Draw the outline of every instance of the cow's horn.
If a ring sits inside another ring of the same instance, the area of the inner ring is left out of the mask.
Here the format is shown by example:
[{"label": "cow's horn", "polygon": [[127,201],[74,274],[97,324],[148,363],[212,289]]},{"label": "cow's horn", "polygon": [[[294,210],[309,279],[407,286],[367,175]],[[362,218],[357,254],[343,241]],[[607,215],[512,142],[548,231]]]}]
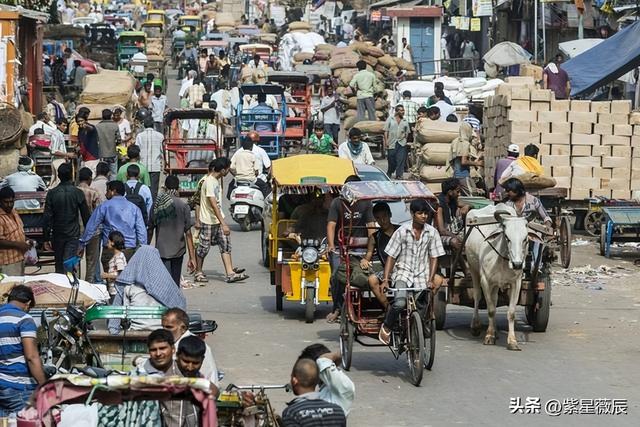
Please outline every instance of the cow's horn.
[{"label": "cow's horn", "polygon": [[505,211],[496,211],[494,214],[494,219],[495,217],[496,221],[501,222],[503,221],[503,215],[508,215],[509,213]]}]

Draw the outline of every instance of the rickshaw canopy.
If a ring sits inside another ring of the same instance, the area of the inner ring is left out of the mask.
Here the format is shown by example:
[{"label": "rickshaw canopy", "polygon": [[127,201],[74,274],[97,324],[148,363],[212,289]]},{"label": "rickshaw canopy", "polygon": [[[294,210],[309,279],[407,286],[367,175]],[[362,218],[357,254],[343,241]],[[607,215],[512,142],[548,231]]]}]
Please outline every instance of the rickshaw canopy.
[{"label": "rickshaw canopy", "polygon": [[272,53],[272,47],[265,44],[254,43],[250,44],[241,45],[239,50],[244,53],[248,51],[253,51],[256,53],[268,53],[270,56]]},{"label": "rickshaw canopy", "polygon": [[209,109],[180,109],[178,110],[171,110],[165,113],[164,118],[165,125],[169,125],[175,120],[202,119],[207,119],[212,120],[216,118],[217,114],[215,110]]},{"label": "rickshaw canopy", "polygon": [[267,73],[267,77],[268,81],[281,84],[297,83],[300,84],[309,84],[309,76],[301,72],[291,71],[293,72],[283,71],[277,71],[269,70]]},{"label": "rickshaw canopy", "polygon": [[342,186],[347,177],[357,174],[352,161],[350,160],[327,155],[313,154],[306,154],[278,159],[272,162],[272,173],[274,182],[279,186],[292,187],[317,186]]},{"label": "rickshaw canopy", "polygon": [[203,40],[208,41],[227,41],[228,43],[229,38],[228,34],[224,33],[207,33],[203,36]]},{"label": "rickshaw canopy", "polygon": [[162,21],[154,20],[148,20],[142,24],[142,28],[144,29],[146,27],[160,27],[161,29],[164,27],[164,23]]},{"label": "rickshaw canopy", "polygon": [[132,40],[141,39],[146,42],[146,35],[147,34],[142,31],[125,31],[121,33],[119,37],[119,41],[125,40],[132,39]]},{"label": "rickshaw canopy", "polygon": [[273,84],[257,85],[253,84],[251,85],[244,85],[240,86],[240,96],[249,95],[265,94],[268,95],[284,95],[284,88],[279,85]]},{"label": "rickshaw canopy", "polygon": [[371,201],[375,200],[402,201],[417,199],[429,199],[436,200],[436,196],[420,181],[361,181],[357,182],[351,182],[344,185],[341,191],[341,197],[351,204],[361,200],[367,200]]},{"label": "rickshaw canopy", "polygon": [[184,25],[193,26],[197,28],[198,29],[200,29],[202,24],[202,20],[198,16],[190,15],[186,15],[179,18],[178,17],[178,22],[180,26]]},{"label": "rickshaw canopy", "polygon": [[202,48],[225,48],[228,46],[228,42],[224,40],[204,40],[199,42],[199,47]]}]

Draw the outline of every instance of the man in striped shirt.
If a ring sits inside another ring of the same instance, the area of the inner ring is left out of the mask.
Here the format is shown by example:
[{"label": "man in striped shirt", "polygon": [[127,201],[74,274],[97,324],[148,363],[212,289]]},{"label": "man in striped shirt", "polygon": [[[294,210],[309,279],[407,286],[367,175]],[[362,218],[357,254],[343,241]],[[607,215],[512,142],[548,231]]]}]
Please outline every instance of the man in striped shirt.
[{"label": "man in striped shirt", "polygon": [[24,285],[17,285],[10,291],[7,304],[0,306],[0,417],[5,417],[12,413],[16,413],[25,407],[28,400],[38,384],[44,383],[46,379],[37,348],[36,335],[36,325],[32,317],[26,313],[36,304],[32,289]]}]

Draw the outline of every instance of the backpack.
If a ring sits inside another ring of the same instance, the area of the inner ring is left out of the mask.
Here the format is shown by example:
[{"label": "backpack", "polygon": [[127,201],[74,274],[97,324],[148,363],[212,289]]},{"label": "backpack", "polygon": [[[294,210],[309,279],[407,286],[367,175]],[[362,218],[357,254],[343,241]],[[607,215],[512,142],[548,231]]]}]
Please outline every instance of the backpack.
[{"label": "backpack", "polygon": [[126,194],[125,198],[130,202],[137,206],[140,210],[142,214],[143,220],[145,225],[148,225],[148,215],[146,206],[145,202],[143,198],[139,193],[140,189],[143,184],[138,182],[134,188],[129,187],[131,186],[125,184],[126,190]]}]

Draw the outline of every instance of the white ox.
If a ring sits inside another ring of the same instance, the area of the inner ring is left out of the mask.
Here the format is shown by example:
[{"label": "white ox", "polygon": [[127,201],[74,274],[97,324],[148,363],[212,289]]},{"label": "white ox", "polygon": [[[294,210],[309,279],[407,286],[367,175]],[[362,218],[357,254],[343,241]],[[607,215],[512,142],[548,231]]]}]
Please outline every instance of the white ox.
[{"label": "white ox", "polygon": [[474,286],[474,313],[471,325],[471,331],[474,336],[478,336],[482,330],[478,314],[479,303],[483,292],[486,300],[489,322],[483,344],[495,344],[496,335],[495,316],[499,290],[509,290],[508,329],[507,349],[512,350],[520,350],[515,335],[515,311],[520,292],[524,265],[527,252],[527,244],[528,234],[527,219],[518,217],[514,209],[503,204],[470,211],[467,217],[467,225],[485,218],[493,219],[495,223],[472,227],[468,225],[467,230],[469,234],[466,243],[466,256]]}]

